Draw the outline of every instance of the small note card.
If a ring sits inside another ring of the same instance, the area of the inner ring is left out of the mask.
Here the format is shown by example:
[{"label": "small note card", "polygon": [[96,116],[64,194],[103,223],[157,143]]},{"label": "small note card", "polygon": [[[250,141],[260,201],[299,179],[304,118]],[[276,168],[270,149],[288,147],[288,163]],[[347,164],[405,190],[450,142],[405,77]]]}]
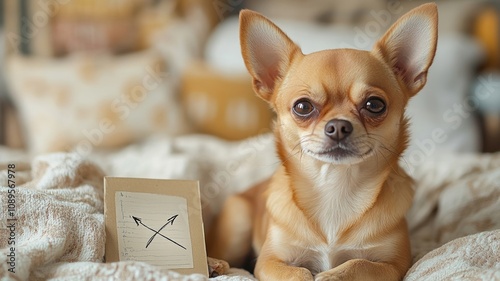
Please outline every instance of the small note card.
[{"label": "small note card", "polygon": [[105,177],[104,181],[105,191],[106,256],[106,262],[127,261],[142,261],[164,269],[173,270],[183,274],[199,273],[208,276],[208,271],[202,219],[199,186],[197,181]]}]

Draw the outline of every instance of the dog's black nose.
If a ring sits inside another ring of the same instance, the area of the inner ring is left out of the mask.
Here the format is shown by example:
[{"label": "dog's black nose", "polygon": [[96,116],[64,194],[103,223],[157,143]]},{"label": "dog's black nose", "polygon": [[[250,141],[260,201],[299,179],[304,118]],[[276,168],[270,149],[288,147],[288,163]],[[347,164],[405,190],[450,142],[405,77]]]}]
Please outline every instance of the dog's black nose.
[{"label": "dog's black nose", "polygon": [[353,129],[352,123],[346,120],[336,119],[332,119],[326,124],[325,129],[325,134],[335,141],[340,141],[344,139],[350,135],[352,133]]}]

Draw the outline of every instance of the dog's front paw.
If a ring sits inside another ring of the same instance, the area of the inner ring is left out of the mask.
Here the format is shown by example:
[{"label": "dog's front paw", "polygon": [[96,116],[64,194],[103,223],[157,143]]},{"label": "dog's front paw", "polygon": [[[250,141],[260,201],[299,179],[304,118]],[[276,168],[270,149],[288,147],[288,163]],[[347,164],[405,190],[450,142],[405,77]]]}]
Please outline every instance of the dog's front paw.
[{"label": "dog's front paw", "polygon": [[313,276],[309,270],[305,268],[299,267],[295,268],[297,269],[295,273],[294,271],[294,278],[296,278],[292,280],[310,281],[313,281]]},{"label": "dog's front paw", "polygon": [[326,272],[322,272],[316,275],[315,276],[315,281],[335,281],[346,280],[340,276],[339,275],[329,271],[324,271]]},{"label": "dog's front paw", "polygon": [[208,261],[209,273],[210,277],[216,277],[220,275],[223,275],[227,273],[229,269],[229,264],[225,261],[212,258],[208,257]]},{"label": "dog's front paw", "polygon": [[301,267],[296,267],[287,265],[283,265],[276,266],[276,263],[275,266],[269,266],[260,269],[256,269],[255,274],[258,280],[273,281],[277,280],[296,281],[314,281],[314,277],[308,269]]}]

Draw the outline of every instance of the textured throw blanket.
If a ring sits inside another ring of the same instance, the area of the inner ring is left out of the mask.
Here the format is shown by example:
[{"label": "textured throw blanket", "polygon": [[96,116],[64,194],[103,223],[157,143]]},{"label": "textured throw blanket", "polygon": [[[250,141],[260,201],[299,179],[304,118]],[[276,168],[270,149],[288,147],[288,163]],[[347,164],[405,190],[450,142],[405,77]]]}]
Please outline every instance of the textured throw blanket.
[{"label": "textured throw blanket", "polygon": [[[27,156],[0,148],[0,275],[6,280],[88,279],[141,280],[208,280],[200,275],[182,276],[174,272],[161,270],[145,263],[133,262],[103,263],[105,237],[103,207],[103,175],[167,178],[199,179],[207,211],[204,215],[209,228],[209,222],[226,196],[231,193],[240,191],[270,175],[274,170],[277,160],[273,153],[272,138],[265,136],[238,143],[228,143],[205,137],[185,137],[174,139],[156,139],[118,151],[96,153],[87,157],[70,153],[58,153],[39,156],[28,162],[23,161]],[[414,173],[417,183],[414,207],[409,214],[414,263],[404,280],[500,280],[500,154],[486,155],[451,156],[426,162]],[[213,278],[210,280],[255,280],[248,272],[238,269],[230,269],[229,274]],[[210,192],[203,189],[210,186]]]}]

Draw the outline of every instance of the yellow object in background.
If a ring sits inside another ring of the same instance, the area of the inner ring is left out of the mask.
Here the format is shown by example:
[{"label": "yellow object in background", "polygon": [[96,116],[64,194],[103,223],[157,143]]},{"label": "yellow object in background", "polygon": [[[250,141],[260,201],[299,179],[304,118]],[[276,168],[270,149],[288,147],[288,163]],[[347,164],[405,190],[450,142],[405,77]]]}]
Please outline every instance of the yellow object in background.
[{"label": "yellow object in background", "polygon": [[136,0],[115,0],[111,1],[93,0],[73,0],[63,5],[60,6],[60,12],[58,13],[58,17],[71,19],[74,20],[106,20],[129,19],[146,4],[142,1]]},{"label": "yellow object in background", "polygon": [[486,65],[484,66],[488,69],[500,69],[500,14],[499,10],[493,7],[489,7],[482,11],[479,15],[474,26],[474,33],[476,37],[482,44],[485,49],[487,56]]},{"label": "yellow object in background", "polygon": [[181,95],[184,109],[197,132],[214,135],[229,140],[241,140],[253,136],[271,131],[272,111],[266,103],[255,95],[249,75],[242,75],[223,73],[201,61],[192,63],[183,74]]}]

